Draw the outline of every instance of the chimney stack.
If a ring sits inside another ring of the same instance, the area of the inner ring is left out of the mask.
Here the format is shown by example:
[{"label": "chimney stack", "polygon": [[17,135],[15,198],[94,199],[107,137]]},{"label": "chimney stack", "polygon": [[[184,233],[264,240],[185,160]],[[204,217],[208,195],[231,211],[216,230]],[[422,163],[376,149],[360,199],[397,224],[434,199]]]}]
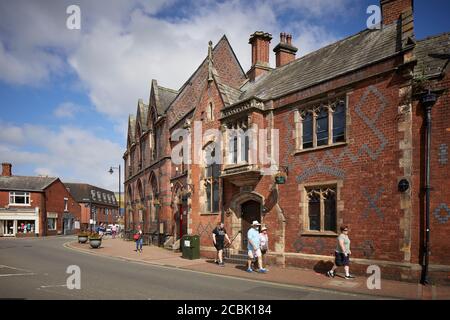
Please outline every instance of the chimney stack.
[{"label": "chimney stack", "polygon": [[11,163],[2,163],[2,172],[1,176],[12,176],[12,167]]},{"label": "chimney stack", "polygon": [[292,45],[292,36],[293,35],[282,32],[281,34],[280,32],[280,43],[272,50],[275,52],[276,58],[276,66],[277,68],[282,66],[294,60],[295,60],[296,53],[298,49]]},{"label": "chimney stack", "polygon": [[249,43],[252,47],[252,66],[247,74],[251,81],[255,81],[256,78],[270,70],[269,57],[269,48],[272,37],[271,33],[266,33],[262,31],[257,31],[250,36]]},{"label": "chimney stack", "polygon": [[413,0],[380,0],[381,9],[382,15],[382,24],[386,26],[398,21],[401,17],[402,14],[406,13],[410,13],[412,16],[413,8]]}]

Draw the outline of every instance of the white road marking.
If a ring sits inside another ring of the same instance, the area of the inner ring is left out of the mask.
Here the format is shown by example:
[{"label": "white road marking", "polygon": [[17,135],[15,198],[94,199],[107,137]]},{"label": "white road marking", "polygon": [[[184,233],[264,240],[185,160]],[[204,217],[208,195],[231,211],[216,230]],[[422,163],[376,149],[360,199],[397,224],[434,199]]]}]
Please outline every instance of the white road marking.
[{"label": "white road marking", "polygon": [[30,273],[32,272],[29,270],[18,268],[10,266],[4,265],[0,265],[0,268],[7,268],[15,270],[24,271]]},{"label": "white road marking", "polygon": [[23,273],[21,274],[0,274],[0,277],[17,276],[24,276],[31,275],[35,275],[35,273]]},{"label": "white road marking", "polygon": [[65,284],[61,285],[54,285],[40,286],[40,288],[44,288],[59,287],[67,287],[67,285]]}]

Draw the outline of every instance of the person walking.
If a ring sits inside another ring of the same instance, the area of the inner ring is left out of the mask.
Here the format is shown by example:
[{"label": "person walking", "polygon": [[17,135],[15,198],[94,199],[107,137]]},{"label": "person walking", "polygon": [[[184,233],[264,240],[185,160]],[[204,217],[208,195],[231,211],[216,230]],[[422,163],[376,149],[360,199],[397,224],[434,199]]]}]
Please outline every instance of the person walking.
[{"label": "person walking", "polygon": [[253,224],[247,233],[248,245],[247,244],[248,254],[247,269],[246,271],[250,273],[253,272],[252,265],[253,258],[257,258],[258,264],[258,272],[262,273],[266,273],[268,271],[262,267],[262,256],[260,246],[260,237],[258,229],[259,229],[260,223],[256,220],[251,223]]},{"label": "person walking", "polygon": [[117,227],[115,223],[114,223],[111,228],[112,238],[112,239],[116,239],[115,238],[117,231]]},{"label": "person walking", "polygon": [[143,233],[139,224],[137,227],[137,230],[133,237],[136,242],[136,250],[134,251],[142,253],[143,241]]},{"label": "person walking", "polygon": [[225,229],[224,226],[223,222],[219,222],[216,227],[212,232],[213,240],[214,245],[217,251],[216,262],[219,266],[224,267],[223,256],[224,240],[227,239],[228,243],[231,244],[231,242]]},{"label": "person walking", "polygon": [[345,279],[351,279],[356,278],[349,273],[350,257],[351,253],[350,246],[350,240],[348,234],[349,230],[348,226],[345,225],[340,227],[341,232],[337,239],[337,244],[335,252],[335,262],[331,270],[327,272],[327,275],[332,278],[335,277],[335,271],[337,267],[344,266],[345,274]]},{"label": "person walking", "polygon": [[263,268],[264,268],[267,270],[265,267],[265,256],[268,250],[269,241],[268,239],[267,228],[268,227],[264,226],[261,228],[260,237],[260,246],[262,257],[261,256],[262,264]]}]

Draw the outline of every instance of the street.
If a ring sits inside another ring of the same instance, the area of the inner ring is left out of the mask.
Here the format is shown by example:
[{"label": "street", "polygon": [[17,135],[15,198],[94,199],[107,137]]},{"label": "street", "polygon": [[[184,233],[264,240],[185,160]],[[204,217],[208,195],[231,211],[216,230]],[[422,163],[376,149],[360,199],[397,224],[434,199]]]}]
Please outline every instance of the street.
[{"label": "street", "polygon": [[[245,299],[252,300],[281,299],[285,300],[320,299],[375,299],[375,297],[338,292],[320,289],[304,288],[217,275],[200,273],[194,271],[137,263],[82,253],[64,247],[64,243],[75,240],[75,237],[51,237],[47,238],[17,239],[0,238],[0,299],[97,299],[188,300],[240,300]],[[70,265],[80,266],[81,275],[81,289],[68,289],[66,283],[70,274],[65,272]]]}]

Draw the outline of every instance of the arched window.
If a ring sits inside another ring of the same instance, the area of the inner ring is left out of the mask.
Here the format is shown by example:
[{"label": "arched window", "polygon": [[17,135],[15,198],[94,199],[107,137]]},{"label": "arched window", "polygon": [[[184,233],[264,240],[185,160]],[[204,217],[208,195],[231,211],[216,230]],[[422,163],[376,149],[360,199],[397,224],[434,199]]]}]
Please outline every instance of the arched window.
[{"label": "arched window", "polygon": [[209,102],[207,108],[207,120],[210,121],[214,120],[214,107],[212,102]]}]

